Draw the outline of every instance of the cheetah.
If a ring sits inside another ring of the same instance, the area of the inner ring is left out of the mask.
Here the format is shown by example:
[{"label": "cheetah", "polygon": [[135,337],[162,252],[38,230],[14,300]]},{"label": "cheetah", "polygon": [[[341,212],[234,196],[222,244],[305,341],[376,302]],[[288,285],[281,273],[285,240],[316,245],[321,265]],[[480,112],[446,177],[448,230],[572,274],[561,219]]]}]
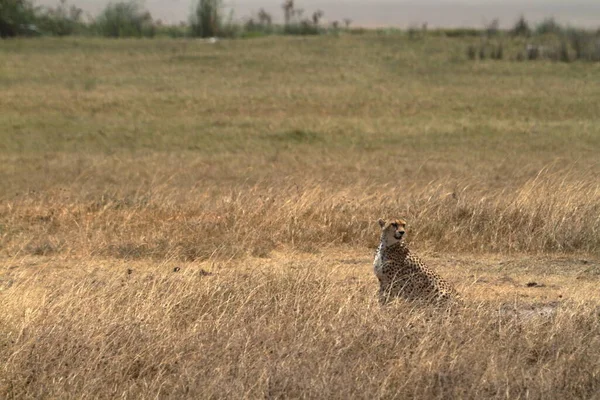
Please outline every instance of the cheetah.
[{"label": "cheetah", "polygon": [[405,234],[406,222],[402,220],[395,220],[388,223],[380,218],[379,223],[382,231],[380,243],[374,259],[374,271],[380,283],[379,298],[381,304],[386,304],[392,297],[401,297],[407,300],[424,300],[428,302],[447,303],[461,299],[453,287],[436,273],[430,269],[417,257],[413,255],[402,240]]}]

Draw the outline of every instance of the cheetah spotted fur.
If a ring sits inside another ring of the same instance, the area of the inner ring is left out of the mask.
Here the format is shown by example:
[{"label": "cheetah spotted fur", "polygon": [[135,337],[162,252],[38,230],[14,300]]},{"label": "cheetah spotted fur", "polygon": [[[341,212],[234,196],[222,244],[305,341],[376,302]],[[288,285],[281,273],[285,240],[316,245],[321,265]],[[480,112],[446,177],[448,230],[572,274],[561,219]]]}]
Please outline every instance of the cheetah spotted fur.
[{"label": "cheetah spotted fur", "polygon": [[382,230],[381,239],[374,261],[374,271],[380,283],[379,298],[381,303],[384,304],[394,297],[400,297],[410,301],[417,300],[424,300],[429,302],[444,303],[460,300],[460,297],[453,287],[435,272],[427,267],[420,259],[412,254],[406,244],[402,240],[405,234],[406,222],[402,220],[396,220],[389,222],[380,219],[379,224]]}]

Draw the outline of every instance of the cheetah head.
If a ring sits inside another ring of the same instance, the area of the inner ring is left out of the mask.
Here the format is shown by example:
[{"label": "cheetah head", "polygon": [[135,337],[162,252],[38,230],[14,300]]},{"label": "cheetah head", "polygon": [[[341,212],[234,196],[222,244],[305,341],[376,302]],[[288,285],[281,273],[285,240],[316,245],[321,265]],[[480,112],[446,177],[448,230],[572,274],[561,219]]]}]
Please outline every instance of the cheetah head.
[{"label": "cheetah head", "polygon": [[383,219],[379,219],[379,224],[382,230],[382,241],[384,241],[385,245],[388,246],[400,241],[403,237],[405,233],[406,223],[405,221],[400,219],[387,222]]}]

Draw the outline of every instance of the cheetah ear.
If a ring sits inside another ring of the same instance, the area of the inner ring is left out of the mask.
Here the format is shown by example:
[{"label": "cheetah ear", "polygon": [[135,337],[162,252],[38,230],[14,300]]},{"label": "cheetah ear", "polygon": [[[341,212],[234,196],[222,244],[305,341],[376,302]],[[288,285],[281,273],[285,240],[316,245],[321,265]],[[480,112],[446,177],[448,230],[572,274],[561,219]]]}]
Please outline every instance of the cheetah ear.
[{"label": "cheetah ear", "polygon": [[383,228],[385,226],[386,222],[386,221],[380,218],[378,221],[380,227]]}]

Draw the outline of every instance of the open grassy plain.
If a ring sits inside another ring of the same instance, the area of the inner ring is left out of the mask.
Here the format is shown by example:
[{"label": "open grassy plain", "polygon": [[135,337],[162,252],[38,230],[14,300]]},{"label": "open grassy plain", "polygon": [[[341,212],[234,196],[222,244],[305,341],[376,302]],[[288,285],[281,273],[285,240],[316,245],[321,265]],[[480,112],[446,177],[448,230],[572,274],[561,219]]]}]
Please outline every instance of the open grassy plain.
[{"label": "open grassy plain", "polygon": [[[5,398],[558,398],[593,398],[600,393],[600,91],[600,70],[596,64],[466,60],[467,39],[430,38],[415,41],[396,35],[370,34],[226,41],[62,39],[0,41],[0,397]],[[465,299],[465,307],[450,315],[397,302],[381,309],[376,299],[377,283],[371,268],[380,217],[403,217],[409,221],[408,239],[414,251],[456,286]]]}]

